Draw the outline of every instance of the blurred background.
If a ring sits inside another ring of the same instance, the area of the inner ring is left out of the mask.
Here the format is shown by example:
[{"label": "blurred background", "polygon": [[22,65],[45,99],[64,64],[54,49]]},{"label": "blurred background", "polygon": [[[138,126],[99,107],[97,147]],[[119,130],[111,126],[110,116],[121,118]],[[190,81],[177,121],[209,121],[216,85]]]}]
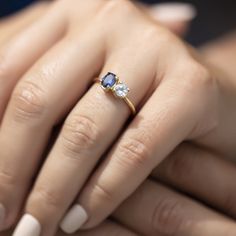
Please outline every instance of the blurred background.
[{"label": "blurred background", "polygon": [[141,1],[150,4],[168,2],[181,2],[190,3],[194,5],[197,9],[197,16],[193,22],[190,30],[187,35],[187,41],[196,46],[198,46],[210,40],[214,39],[223,35],[230,31],[233,31],[236,27],[236,0],[194,0],[182,1],[174,0],[176,1],[153,0],[143,0]]},{"label": "blurred background", "polygon": [[[183,0],[178,2],[180,2],[191,3],[196,7],[198,12],[197,16],[193,22],[191,28],[186,37],[187,41],[196,46],[198,46],[212,39],[214,39],[225,34],[230,31],[234,30],[236,26],[236,0]],[[37,1],[38,0],[0,0],[0,18],[13,13],[23,8],[27,5]],[[148,4],[162,3],[165,2],[177,2],[178,0],[173,1],[157,0],[139,0]]]}]

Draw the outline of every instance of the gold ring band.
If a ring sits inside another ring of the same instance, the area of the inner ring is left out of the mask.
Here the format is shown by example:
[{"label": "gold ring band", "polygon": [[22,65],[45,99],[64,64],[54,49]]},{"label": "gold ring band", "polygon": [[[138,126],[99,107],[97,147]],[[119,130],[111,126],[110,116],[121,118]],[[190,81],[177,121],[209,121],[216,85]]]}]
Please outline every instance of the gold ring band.
[{"label": "gold ring band", "polygon": [[136,109],[134,105],[129,99],[130,98],[126,97],[123,99],[125,102],[129,107],[132,112],[133,115],[137,114],[136,113]]},{"label": "gold ring band", "polygon": [[134,105],[127,96],[129,91],[130,91],[128,87],[122,82],[121,83],[117,75],[113,74],[115,73],[108,72],[102,79],[96,78],[94,81],[94,82],[99,83],[103,90],[107,92],[111,91],[115,96],[116,97],[122,99],[127,104],[131,111],[134,116],[136,113],[136,109]]}]

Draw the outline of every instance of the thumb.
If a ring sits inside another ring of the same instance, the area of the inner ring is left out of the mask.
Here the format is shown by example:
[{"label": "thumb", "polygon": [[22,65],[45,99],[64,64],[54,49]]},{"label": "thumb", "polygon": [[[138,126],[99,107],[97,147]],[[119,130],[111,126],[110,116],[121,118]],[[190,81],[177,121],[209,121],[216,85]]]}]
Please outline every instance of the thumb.
[{"label": "thumb", "polygon": [[188,30],[190,26],[191,21],[195,18],[197,14],[197,10],[196,9],[193,5],[185,3],[160,3],[162,4],[157,4],[149,6],[144,7],[144,10],[146,10],[152,18],[165,26],[175,33],[181,36],[183,36]]}]

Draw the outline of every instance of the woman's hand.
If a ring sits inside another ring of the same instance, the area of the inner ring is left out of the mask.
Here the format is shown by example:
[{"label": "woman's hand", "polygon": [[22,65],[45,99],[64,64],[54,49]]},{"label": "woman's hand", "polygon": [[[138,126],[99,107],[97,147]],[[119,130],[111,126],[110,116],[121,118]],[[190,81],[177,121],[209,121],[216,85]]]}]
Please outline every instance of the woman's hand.
[{"label": "woman's hand", "polygon": [[[73,236],[105,236],[103,235],[115,236],[119,235],[126,236],[137,236],[137,234],[128,229],[127,228],[127,227],[121,225],[117,222],[113,222],[113,221],[108,220],[102,223],[98,226],[93,229],[86,231],[74,233]],[[10,236],[12,235],[12,231],[6,231],[8,232],[4,232],[2,236]],[[55,234],[55,236],[65,236],[66,234],[60,231]]]},{"label": "woman's hand", "polygon": [[[235,130],[233,125],[235,118],[235,84],[226,81],[199,60],[194,52],[175,36],[142,13],[131,3],[125,0],[115,1],[77,1],[68,2],[64,0],[55,3],[48,13],[14,40],[2,51],[1,78],[4,82],[1,93],[3,119],[0,132],[1,167],[0,198],[1,206],[2,230],[14,224],[26,198],[25,214],[14,235],[53,235],[68,208],[79,193],[78,203],[68,213],[62,223],[62,228],[67,232],[75,231],[86,222],[83,228],[90,228],[101,222],[125,199],[137,188],[157,165],[181,143],[185,140],[210,148],[227,156],[235,155]],[[139,111],[136,117],[125,127],[130,111],[124,102],[105,92],[96,84],[91,86],[94,77],[105,75],[109,71],[116,73],[131,89],[129,96]],[[59,134],[42,167],[42,157],[54,127],[63,121],[67,117]],[[27,194],[40,167],[40,173],[29,196]],[[93,170],[95,171],[87,184],[82,188]],[[116,140],[113,149],[107,152]],[[7,102],[13,88],[11,99]],[[15,88],[16,81],[22,76]],[[100,165],[94,170],[100,160]]]},{"label": "woman's hand", "polygon": [[[236,229],[236,224],[227,215],[235,216],[236,210],[234,201],[235,197],[234,185],[232,179],[234,179],[236,174],[235,166],[212,153],[201,148],[188,144],[183,144],[160,165],[152,174],[152,179],[147,180],[136,190],[134,194],[130,197],[116,210],[111,219],[107,220],[91,230],[75,233],[72,235],[91,236],[117,235],[128,236],[143,235],[150,236],[154,235],[193,236],[197,236],[201,235],[208,236],[212,235],[216,236],[229,235],[227,236],[235,235]],[[166,186],[163,182],[167,183],[177,189],[184,191],[208,205],[212,206],[223,211],[226,215],[224,215],[189,197]],[[56,236],[65,236],[63,232],[58,232]],[[4,236],[12,235],[6,232]]]}]

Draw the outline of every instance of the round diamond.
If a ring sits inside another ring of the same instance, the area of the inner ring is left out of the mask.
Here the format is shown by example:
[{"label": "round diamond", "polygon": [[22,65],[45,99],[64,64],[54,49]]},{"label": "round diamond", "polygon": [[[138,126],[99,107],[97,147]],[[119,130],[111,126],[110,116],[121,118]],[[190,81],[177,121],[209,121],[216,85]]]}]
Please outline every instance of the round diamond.
[{"label": "round diamond", "polygon": [[129,88],[123,83],[122,83],[115,85],[114,90],[114,91],[116,95],[117,96],[122,98],[126,97],[129,91]]}]

